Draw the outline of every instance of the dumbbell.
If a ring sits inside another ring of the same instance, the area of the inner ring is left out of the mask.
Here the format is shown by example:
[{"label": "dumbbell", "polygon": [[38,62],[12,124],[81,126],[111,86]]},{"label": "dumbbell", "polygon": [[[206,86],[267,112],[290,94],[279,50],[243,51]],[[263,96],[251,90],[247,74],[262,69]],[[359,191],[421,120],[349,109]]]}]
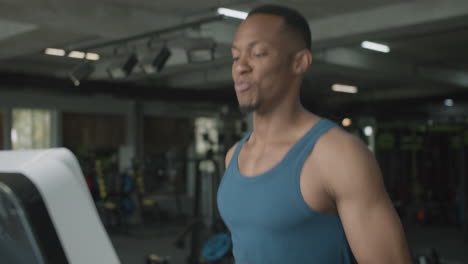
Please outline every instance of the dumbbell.
[{"label": "dumbbell", "polygon": [[202,249],[202,255],[205,260],[210,263],[216,262],[220,260],[228,254],[232,247],[232,243],[231,238],[227,233],[220,233],[211,237],[204,245]]}]

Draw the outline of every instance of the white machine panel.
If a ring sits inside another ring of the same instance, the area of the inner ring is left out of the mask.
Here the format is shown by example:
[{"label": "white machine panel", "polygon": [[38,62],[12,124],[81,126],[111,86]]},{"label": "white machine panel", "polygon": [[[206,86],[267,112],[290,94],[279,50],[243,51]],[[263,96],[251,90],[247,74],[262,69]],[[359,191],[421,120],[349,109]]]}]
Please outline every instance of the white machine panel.
[{"label": "white machine panel", "polygon": [[[76,158],[70,151],[64,148],[55,149],[16,151],[0,151],[0,193],[3,189],[4,196],[9,196],[10,204],[15,204],[15,200],[21,204],[21,200],[14,197],[34,197],[34,195],[27,196],[25,192],[32,187],[41,197],[51,221],[49,226],[53,226],[69,264],[90,264],[94,263],[107,264],[116,264],[120,263],[112,244],[99,217]],[[37,209],[30,211],[23,201],[24,210],[19,209],[18,211],[24,211],[26,222],[35,220],[34,214],[38,214]],[[0,220],[2,220],[2,204],[0,204]],[[45,248],[39,244],[39,249],[32,248],[36,251]],[[24,185],[25,181],[33,183]],[[7,185],[21,185],[20,187]],[[43,224],[45,229],[48,224]],[[19,181],[19,178],[27,178]],[[36,223],[36,231],[39,230]],[[49,263],[45,257],[45,263]],[[20,193],[14,194],[15,190]],[[3,218],[7,217],[4,212]],[[22,185],[16,182],[23,182]],[[37,243],[44,243],[43,240]],[[0,239],[2,234],[0,231]]]}]

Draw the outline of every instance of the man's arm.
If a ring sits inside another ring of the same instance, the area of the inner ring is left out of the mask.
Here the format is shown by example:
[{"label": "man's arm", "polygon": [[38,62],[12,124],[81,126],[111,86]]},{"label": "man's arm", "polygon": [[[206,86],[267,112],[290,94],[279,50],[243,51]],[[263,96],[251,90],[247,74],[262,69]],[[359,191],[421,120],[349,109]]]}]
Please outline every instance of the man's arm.
[{"label": "man's arm", "polygon": [[350,247],[358,263],[363,264],[372,264],[376,263],[383,264],[410,264],[411,260],[403,229],[398,216],[386,192],[380,171],[374,156],[358,138],[344,133],[339,130],[329,131],[335,136],[329,137],[329,144],[333,144],[329,153],[328,161],[332,156],[336,157],[330,162],[326,173],[328,188],[335,201]]}]

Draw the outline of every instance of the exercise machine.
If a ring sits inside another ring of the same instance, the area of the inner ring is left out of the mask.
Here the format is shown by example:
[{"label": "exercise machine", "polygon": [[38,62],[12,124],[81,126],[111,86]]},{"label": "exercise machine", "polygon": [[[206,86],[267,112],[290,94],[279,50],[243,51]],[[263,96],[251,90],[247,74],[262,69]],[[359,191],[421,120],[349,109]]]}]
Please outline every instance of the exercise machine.
[{"label": "exercise machine", "polygon": [[75,156],[68,149],[58,149],[14,151],[0,151],[0,254],[3,263],[15,263],[19,264],[34,263],[42,264],[55,263],[91,263],[114,264],[120,263],[114,248],[100,220],[92,198]]}]

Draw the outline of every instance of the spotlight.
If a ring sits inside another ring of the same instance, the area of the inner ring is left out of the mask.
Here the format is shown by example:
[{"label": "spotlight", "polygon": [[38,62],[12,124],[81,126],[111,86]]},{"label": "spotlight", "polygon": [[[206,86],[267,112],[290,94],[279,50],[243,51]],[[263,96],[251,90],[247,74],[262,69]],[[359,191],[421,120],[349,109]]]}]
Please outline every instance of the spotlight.
[{"label": "spotlight", "polygon": [[215,46],[214,44],[210,44],[209,46],[199,45],[199,46],[187,49],[187,58],[190,63],[199,63],[212,61],[214,60]]},{"label": "spotlight", "polygon": [[187,51],[187,57],[189,62],[192,63],[199,63],[213,61],[214,59],[214,48],[195,48]]},{"label": "spotlight", "polygon": [[81,82],[82,81],[87,78],[94,72],[95,68],[93,64],[89,62],[85,62],[78,65],[69,73],[69,76],[75,86],[79,86]]},{"label": "spotlight", "polygon": [[124,63],[123,65],[119,66],[114,65],[108,68],[107,71],[111,78],[116,79],[120,79],[128,77],[132,72],[135,67],[138,63],[138,59],[136,54],[134,52]]},{"label": "spotlight", "polygon": [[201,63],[213,61],[215,56],[216,43],[214,39],[212,38],[201,37],[199,38],[193,39],[186,41],[185,46],[187,59],[189,63]]},{"label": "spotlight", "polygon": [[142,67],[143,71],[147,74],[152,74],[157,72],[161,72],[172,53],[171,52],[166,46],[164,46],[154,59],[149,63],[146,63],[142,65]]}]

